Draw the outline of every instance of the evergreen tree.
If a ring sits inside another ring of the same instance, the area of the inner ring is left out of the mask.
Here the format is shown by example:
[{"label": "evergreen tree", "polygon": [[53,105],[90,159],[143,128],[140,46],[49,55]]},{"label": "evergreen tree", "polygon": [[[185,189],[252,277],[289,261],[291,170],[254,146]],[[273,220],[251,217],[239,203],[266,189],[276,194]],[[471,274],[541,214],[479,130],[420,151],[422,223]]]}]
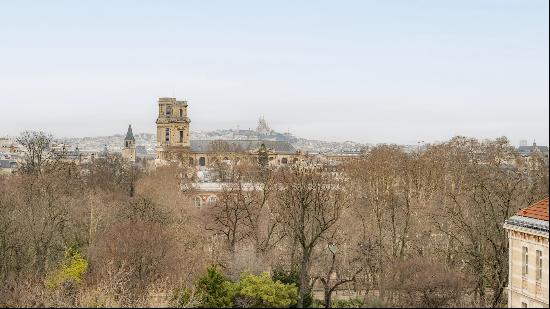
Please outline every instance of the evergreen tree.
[{"label": "evergreen tree", "polygon": [[264,143],[262,143],[258,152],[258,162],[259,164],[262,168],[266,168],[268,166],[269,158],[267,151],[267,149]]},{"label": "evergreen tree", "polygon": [[200,278],[197,284],[197,290],[200,295],[202,308],[228,308],[233,306],[233,302],[232,283],[219,271],[217,267],[213,266],[207,269],[207,274]]}]

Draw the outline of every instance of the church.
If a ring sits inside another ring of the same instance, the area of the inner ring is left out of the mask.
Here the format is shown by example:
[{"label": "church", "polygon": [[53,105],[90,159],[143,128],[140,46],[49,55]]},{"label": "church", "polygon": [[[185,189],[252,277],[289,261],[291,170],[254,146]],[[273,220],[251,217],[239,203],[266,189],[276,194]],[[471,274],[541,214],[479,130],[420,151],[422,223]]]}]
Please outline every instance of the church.
[{"label": "church", "polygon": [[[296,150],[289,142],[283,141],[261,140],[190,140],[190,125],[191,121],[188,115],[188,101],[180,101],[175,98],[163,97],[158,99],[158,113],[156,123],[156,159],[160,161],[173,161],[186,162],[191,166],[206,166],[217,162],[246,160],[258,162],[259,153],[267,153],[269,160],[269,164],[274,166],[290,164],[295,164],[302,160],[303,156],[301,152]],[[136,146],[131,127],[129,126],[125,139],[122,153],[123,157],[133,162],[135,161],[135,150]]]}]

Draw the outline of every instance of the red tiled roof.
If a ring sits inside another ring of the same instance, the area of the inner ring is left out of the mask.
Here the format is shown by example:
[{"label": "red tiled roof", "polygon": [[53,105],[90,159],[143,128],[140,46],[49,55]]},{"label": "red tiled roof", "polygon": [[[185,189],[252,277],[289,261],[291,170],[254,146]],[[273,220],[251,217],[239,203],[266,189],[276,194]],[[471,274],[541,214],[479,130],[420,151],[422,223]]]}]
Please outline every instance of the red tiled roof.
[{"label": "red tiled roof", "polygon": [[548,197],[544,199],[533,204],[528,207],[518,211],[517,215],[546,221],[549,221],[549,199]]}]

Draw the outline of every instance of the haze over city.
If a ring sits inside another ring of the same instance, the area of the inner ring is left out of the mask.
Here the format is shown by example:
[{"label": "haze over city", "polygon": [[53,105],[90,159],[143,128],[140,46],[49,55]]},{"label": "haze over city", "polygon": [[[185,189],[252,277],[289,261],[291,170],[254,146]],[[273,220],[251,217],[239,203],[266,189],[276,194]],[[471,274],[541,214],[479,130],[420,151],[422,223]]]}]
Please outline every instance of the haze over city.
[{"label": "haze over city", "polygon": [[0,1],[0,308],[549,308],[549,152],[549,0],[336,0],[268,1],[236,0]]},{"label": "haze over city", "polygon": [[418,141],[446,140],[457,134],[487,139],[506,135],[514,145],[522,139],[548,145],[549,80],[548,1],[423,1],[414,5],[408,1],[321,1],[279,2],[234,1],[90,2],[17,2],[0,3],[0,135],[16,136],[23,130],[44,130],[58,136],[91,136],[123,134],[130,122],[136,132],[154,132],[158,97],[171,96],[188,100],[192,131],[255,127],[259,115],[264,114],[272,128],[280,132],[289,131],[300,137],[337,141],[380,142],[414,144]]}]

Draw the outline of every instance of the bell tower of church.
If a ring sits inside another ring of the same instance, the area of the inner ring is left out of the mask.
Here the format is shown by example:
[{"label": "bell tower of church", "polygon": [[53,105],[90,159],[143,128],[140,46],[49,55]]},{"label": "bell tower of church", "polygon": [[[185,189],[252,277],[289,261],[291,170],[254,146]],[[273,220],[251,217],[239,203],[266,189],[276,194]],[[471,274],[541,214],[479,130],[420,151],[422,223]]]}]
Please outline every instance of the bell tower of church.
[{"label": "bell tower of church", "polygon": [[188,101],[179,101],[174,98],[163,97],[158,99],[158,117],[156,121],[157,127],[157,159],[170,160],[172,152],[173,153],[190,151],[189,132],[189,128],[190,120],[187,113]]},{"label": "bell tower of church", "polygon": [[136,158],[136,153],[135,138],[134,138],[132,130],[131,125],[129,125],[128,130],[126,136],[124,140],[124,146],[122,150],[122,157],[130,161],[131,162],[135,162]]}]

